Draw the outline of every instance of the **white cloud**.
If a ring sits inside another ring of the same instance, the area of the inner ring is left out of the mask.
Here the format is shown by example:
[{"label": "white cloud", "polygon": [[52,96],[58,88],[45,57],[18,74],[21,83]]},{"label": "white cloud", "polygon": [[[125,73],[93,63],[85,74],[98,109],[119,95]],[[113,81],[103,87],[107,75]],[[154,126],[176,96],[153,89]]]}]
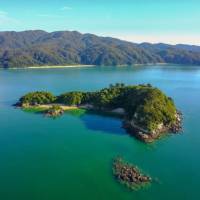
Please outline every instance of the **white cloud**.
[{"label": "white cloud", "polygon": [[60,9],[63,10],[61,11],[72,10],[72,7],[68,6],[65,6]]},{"label": "white cloud", "polygon": [[4,11],[0,11],[0,25],[11,25],[15,24],[15,25],[20,23],[20,21],[9,16],[7,12]]}]

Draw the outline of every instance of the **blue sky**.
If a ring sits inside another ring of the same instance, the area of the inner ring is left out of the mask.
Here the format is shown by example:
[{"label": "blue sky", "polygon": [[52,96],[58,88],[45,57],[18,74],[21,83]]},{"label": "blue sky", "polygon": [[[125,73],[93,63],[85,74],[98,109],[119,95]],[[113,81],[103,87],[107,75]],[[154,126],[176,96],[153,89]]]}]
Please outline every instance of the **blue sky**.
[{"label": "blue sky", "polygon": [[144,42],[142,41],[153,42],[182,43],[196,44],[200,45],[200,0],[53,0],[0,0],[0,31],[13,30],[17,31],[39,29],[48,31],[67,30],[76,30],[84,33],[88,32],[104,36],[111,36],[136,42]]}]

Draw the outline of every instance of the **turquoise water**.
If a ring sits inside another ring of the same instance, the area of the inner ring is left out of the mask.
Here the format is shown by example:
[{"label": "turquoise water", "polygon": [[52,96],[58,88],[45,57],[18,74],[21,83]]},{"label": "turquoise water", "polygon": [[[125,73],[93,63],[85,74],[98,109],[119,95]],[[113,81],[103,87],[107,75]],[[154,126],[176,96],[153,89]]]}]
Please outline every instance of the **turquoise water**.
[{"label": "turquoise water", "polygon": [[[150,67],[106,67],[54,69],[0,70],[0,200],[77,200],[81,199],[94,200],[161,200],[175,199],[180,200],[198,199],[200,195],[199,185],[200,175],[200,158],[199,154],[200,148],[200,104],[200,67],[184,66],[154,66]],[[120,120],[108,117],[86,114],[82,115],[66,114],[62,117],[55,120],[43,117],[42,115],[24,112],[11,106],[24,93],[37,90],[49,90],[56,94],[71,90],[96,90],[115,82],[123,82],[129,84],[150,83],[163,90],[174,99],[178,107],[184,113],[184,132],[179,135],[168,136],[153,144],[147,145],[140,142],[126,134],[122,128]],[[115,181],[112,175],[112,158],[119,155],[123,156],[127,160],[137,165],[145,172],[158,180],[149,187],[139,191],[130,191]]]}]

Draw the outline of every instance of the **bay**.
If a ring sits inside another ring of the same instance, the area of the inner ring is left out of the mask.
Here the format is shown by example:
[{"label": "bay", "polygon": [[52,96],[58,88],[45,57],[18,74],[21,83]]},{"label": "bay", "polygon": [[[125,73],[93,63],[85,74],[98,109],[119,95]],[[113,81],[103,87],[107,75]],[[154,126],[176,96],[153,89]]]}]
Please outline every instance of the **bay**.
[{"label": "bay", "polygon": [[[57,199],[62,200],[66,199],[71,200],[81,199],[94,200],[110,199],[125,200],[134,200],[179,199],[183,200],[196,199],[200,196],[199,184],[200,176],[200,158],[199,154],[200,148],[200,107],[199,103],[200,97],[200,66],[176,66],[170,65],[168,66],[101,67],[66,68],[52,69],[34,69],[0,70],[0,200],[53,200]],[[66,91],[75,90],[93,91],[117,82],[122,82],[128,84],[138,84],[149,83],[161,89],[168,95],[173,98],[178,108],[184,113],[184,128],[182,134],[167,136],[152,144],[144,144],[127,134],[121,127],[121,120],[98,115],[84,114],[67,114],[55,120],[46,118],[38,114],[28,113],[11,106],[24,94],[31,91],[42,90],[52,91],[56,95]],[[131,191],[116,182],[112,175],[112,159],[119,155],[133,163],[157,180],[148,187],[138,191]]]}]

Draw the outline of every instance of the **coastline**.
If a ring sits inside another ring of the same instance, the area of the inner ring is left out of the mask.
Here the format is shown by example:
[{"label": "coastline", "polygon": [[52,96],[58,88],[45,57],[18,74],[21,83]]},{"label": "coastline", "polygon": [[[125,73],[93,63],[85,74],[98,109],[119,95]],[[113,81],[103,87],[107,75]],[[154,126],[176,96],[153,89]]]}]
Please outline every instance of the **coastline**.
[{"label": "coastline", "polygon": [[146,143],[151,143],[162,137],[162,136],[167,134],[169,133],[173,134],[177,134],[181,132],[182,130],[182,119],[183,121],[182,113],[179,111],[177,111],[176,114],[176,118],[175,123],[169,126],[167,125],[162,125],[155,130],[151,132],[151,131],[146,130],[142,127],[137,125],[134,121],[126,120],[123,121],[123,127],[130,135],[134,135],[137,139]]},{"label": "coastline", "polygon": [[92,111],[100,113],[98,114],[114,115],[119,117],[122,118],[122,126],[129,134],[134,136],[141,141],[147,143],[151,143],[155,141],[164,135],[168,133],[172,133],[176,134],[180,132],[182,129],[182,113],[179,111],[177,111],[176,118],[176,122],[171,126],[163,126],[159,128],[153,132],[150,132],[146,130],[140,126],[136,125],[133,121],[126,120],[124,111],[120,108],[119,108],[112,110],[101,110],[95,109],[92,105],[88,105],[90,104],[75,106],[77,105],[69,106],[62,104],[58,104],[54,103],[56,104],[44,104],[32,106],[28,105],[20,106],[18,107],[28,111],[29,109],[37,111],[42,112],[48,111],[52,106],[59,106],[63,112],[68,111],[83,109],[87,111]]},{"label": "coastline", "polygon": [[182,114],[176,107],[171,97],[168,97],[160,90],[149,84],[127,86],[119,83],[115,85],[111,85],[107,88],[93,92],[88,92],[74,91],[66,92],[57,96],[53,95],[51,92],[45,91],[30,92],[21,97],[17,103],[13,106],[24,108],[24,110],[39,110],[53,117],[62,115],[65,111],[77,109],[81,108],[86,110],[88,112],[92,111],[97,112],[100,114],[110,114],[119,116],[123,121],[123,128],[127,130],[128,133],[145,142],[151,142],[159,138],[162,134],[167,132],[174,133],[180,132],[182,128]]},{"label": "coastline", "polygon": [[53,106],[59,106],[65,111],[78,109],[80,107],[76,106],[68,106],[61,104],[40,104],[42,105],[28,106],[23,106],[20,108],[25,109],[37,109],[35,110],[39,109],[43,110],[47,110]]},{"label": "coastline", "polygon": [[29,105],[19,106],[15,106],[23,109],[40,110],[45,111],[49,109],[53,106],[58,106],[64,111],[68,111],[80,109],[84,109],[84,110],[96,112],[104,114],[113,115],[120,117],[124,117],[124,113],[121,109],[121,108],[110,110],[100,110],[96,109],[91,105],[88,104],[82,105],[77,106],[77,105],[70,106],[62,104],[56,103],[52,103],[54,104],[44,104],[31,106]]},{"label": "coastline", "polygon": [[61,66],[63,65],[55,66],[57,65],[53,66],[36,66],[22,67],[11,67],[7,69],[10,69],[16,70],[19,69],[50,69],[65,68],[74,68],[89,67],[94,67],[97,65],[83,65],[79,64],[81,65],[65,65]]},{"label": "coastline", "polygon": [[[29,69],[53,69],[70,68],[75,68],[92,67],[98,67],[96,66],[102,67],[106,67],[106,65],[90,65],[84,64],[86,65],[82,64],[73,64],[75,65],[71,64],[73,65],[47,65],[35,66],[19,67],[12,67],[6,68],[7,69],[11,70],[24,69],[24,70]],[[143,64],[138,64],[126,65],[128,64],[115,65],[115,67],[132,67],[149,66],[165,66],[172,65],[177,66],[181,66],[184,64],[180,64],[164,63],[145,63]],[[5,68],[1,67],[0,68],[1,69],[5,69]],[[195,65],[194,65],[192,66],[197,66]],[[109,67],[108,65],[107,67]]]}]

